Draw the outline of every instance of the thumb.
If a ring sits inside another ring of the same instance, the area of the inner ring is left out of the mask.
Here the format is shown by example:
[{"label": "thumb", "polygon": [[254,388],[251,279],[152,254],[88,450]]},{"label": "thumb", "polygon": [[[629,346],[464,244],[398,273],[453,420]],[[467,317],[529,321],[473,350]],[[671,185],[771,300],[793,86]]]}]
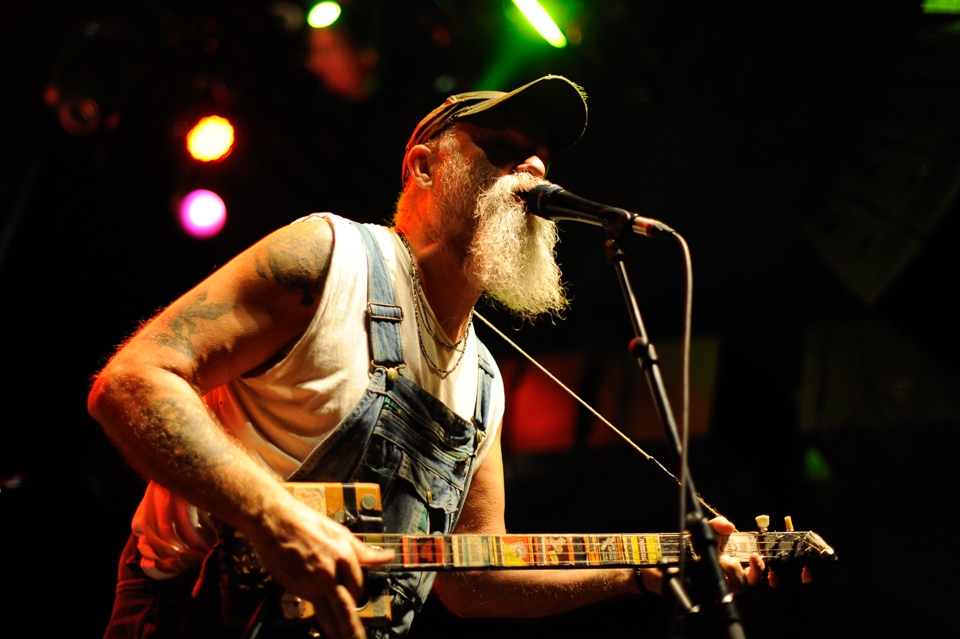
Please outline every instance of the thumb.
[{"label": "thumb", "polygon": [[392,550],[385,549],[366,544],[358,539],[354,538],[354,547],[358,562],[364,565],[382,565],[388,563],[394,559],[395,552]]},{"label": "thumb", "polygon": [[724,535],[729,535],[736,531],[735,525],[723,516],[718,516],[709,522],[716,532],[717,534]]}]

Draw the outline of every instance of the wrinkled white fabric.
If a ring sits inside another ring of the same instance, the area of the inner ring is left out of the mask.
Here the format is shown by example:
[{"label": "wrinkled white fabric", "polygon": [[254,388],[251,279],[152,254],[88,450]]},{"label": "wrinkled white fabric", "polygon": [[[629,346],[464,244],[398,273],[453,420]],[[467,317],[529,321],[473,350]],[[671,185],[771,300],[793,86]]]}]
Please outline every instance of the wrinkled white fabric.
[{"label": "wrinkled white fabric", "polygon": [[[331,214],[317,214],[298,220],[298,224],[331,224],[334,231],[334,246],[327,279],[317,311],[307,330],[281,359],[257,376],[239,378],[210,392],[205,399],[224,427],[281,479],[288,477],[358,403],[368,383],[371,370],[365,318],[367,299],[367,256],[358,232],[347,220]],[[382,252],[393,284],[396,301],[403,309],[402,336],[406,367],[399,371],[469,422],[474,414],[479,373],[476,337],[471,326],[461,364],[445,380],[433,373],[421,352],[414,309],[409,255],[395,231],[384,227],[370,228]],[[145,573],[156,579],[169,578],[200,562],[215,542],[215,528],[211,518],[151,481],[132,523]],[[498,373],[491,392],[491,427],[478,452],[477,468],[492,443],[504,411],[504,390]],[[460,354],[439,347],[424,328],[422,342],[432,360],[445,370],[452,367]],[[442,340],[451,342],[426,306],[427,317]]]}]

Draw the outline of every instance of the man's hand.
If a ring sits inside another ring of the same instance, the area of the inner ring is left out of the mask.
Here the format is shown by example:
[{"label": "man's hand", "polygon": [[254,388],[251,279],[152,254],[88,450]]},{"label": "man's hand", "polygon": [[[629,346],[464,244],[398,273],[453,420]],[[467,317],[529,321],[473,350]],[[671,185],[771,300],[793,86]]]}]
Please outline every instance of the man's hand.
[{"label": "man's hand", "polygon": [[358,614],[356,602],[363,597],[363,568],[381,565],[393,559],[393,551],[380,550],[362,543],[345,527],[291,497],[263,511],[261,524],[247,533],[268,572],[290,593],[311,602],[316,610],[317,620],[326,638],[334,639],[366,636]]},{"label": "man's hand", "polygon": [[[757,585],[763,577],[765,569],[765,563],[758,553],[751,553],[748,566],[744,568],[740,562],[725,555],[719,556],[719,562],[727,581],[730,591],[735,594],[743,592],[747,586]],[[643,586],[647,591],[663,595],[663,572],[659,569],[644,569],[641,576]],[[723,536],[729,535],[736,531],[735,527],[730,521],[723,517],[717,517],[709,522],[717,534]]]},{"label": "man's hand", "polygon": [[89,409],[128,460],[142,473],[193,505],[243,532],[258,552],[267,571],[292,594],[311,602],[327,638],[364,637],[354,601],[362,595],[363,568],[388,562],[392,553],[378,551],[359,542],[347,529],[301,503],[283,489],[275,472],[270,472],[217,420],[203,398],[209,391],[268,364],[305,331],[315,317],[325,285],[334,239],[330,222],[317,219],[281,228],[225,265],[153,319],[116,353],[95,380],[88,402]]},{"label": "man's hand", "polygon": [[[758,553],[751,553],[748,566],[744,568],[739,561],[730,558],[722,554],[719,559],[721,567],[726,577],[730,590],[735,594],[743,592],[747,586],[754,586],[760,583],[765,570],[765,563]],[[717,517],[709,522],[717,534],[724,536],[729,535],[736,531],[736,527],[724,517]]]}]

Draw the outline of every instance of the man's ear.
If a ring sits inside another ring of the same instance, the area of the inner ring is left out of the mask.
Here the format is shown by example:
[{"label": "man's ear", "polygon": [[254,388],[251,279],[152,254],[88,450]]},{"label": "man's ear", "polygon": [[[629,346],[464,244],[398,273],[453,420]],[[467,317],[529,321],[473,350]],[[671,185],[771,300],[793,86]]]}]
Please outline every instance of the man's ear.
[{"label": "man's ear", "polygon": [[424,145],[414,145],[407,154],[406,161],[406,165],[410,178],[421,188],[428,189],[432,186],[434,181],[433,170],[436,157],[436,153],[428,147]]}]

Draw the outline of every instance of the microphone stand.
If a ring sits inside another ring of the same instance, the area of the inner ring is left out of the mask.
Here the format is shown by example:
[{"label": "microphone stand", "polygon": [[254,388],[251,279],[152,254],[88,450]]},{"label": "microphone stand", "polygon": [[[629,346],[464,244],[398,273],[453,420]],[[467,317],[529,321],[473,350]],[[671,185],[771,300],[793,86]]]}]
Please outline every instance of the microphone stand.
[{"label": "microphone stand", "polygon": [[[666,394],[655,349],[648,338],[624,263],[625,256],[619,245],[619,238],[625,228],[629,228],[629,212],[610,207],[605,210],[603,227],[608,235],[604,245],[608,261],[616,272],[632,322],[635,336],[630,342],[629,351],[636,357],[647,378],[675,463],[679,466],[683,463],[682,445]],[[745,639],[742,624],[719,561],[716,533],[706,518],[697,498],[698,494],[688,468],[682,468],[680,475],[683,479],[681,499],[687,500],[689,507],[686,524],[690,531],[693,548],[701,558],[704,580],[702,590],[715,607],[718,631],[731,639]],[[682,584],[676,579],[669,579],[670,589],[682,588]],[[666,574],[664,584],[668,584]]]}]

